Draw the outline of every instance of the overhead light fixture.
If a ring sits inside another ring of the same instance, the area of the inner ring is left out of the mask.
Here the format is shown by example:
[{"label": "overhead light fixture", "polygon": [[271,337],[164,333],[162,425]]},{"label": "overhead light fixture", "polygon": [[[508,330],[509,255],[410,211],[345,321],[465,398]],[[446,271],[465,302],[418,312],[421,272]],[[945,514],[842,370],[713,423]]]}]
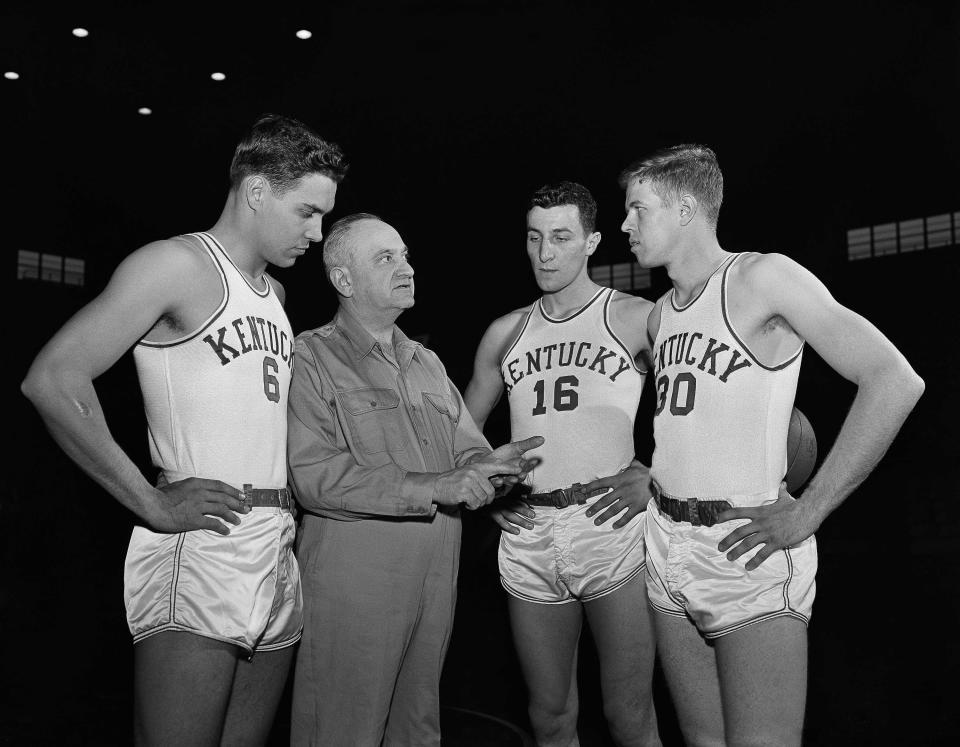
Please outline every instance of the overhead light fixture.
[{"label": "overhead light fixture", "polygon": [[72,34],[76,37],[80,38],[84,38],[89,35],[89,31],[86,29],[81,27],[77,27],[72,30]]},{"label": "overhead light fixture", "polygon": [[215,81],[221,81],[225,80],[226,76],[223,72],[213,72],[210,77]]},{"label": "overhead light fixture", "polygon": [[296,37],[302,40],[306,40],[312,38],[312,32],[306,29],[301,29],[296,32]]},{"label": "overhead light fixture", "polygon": [[146,116],[152,114],[152,110],[150,108],[146,107],[140,107],[138,110],[138,114]]},{"label": "overhead light fixture", "polygon": [[18,73],[13,71],[8,71],[4,73],[4,77],[8,80],[16,80],[20,77]]}]

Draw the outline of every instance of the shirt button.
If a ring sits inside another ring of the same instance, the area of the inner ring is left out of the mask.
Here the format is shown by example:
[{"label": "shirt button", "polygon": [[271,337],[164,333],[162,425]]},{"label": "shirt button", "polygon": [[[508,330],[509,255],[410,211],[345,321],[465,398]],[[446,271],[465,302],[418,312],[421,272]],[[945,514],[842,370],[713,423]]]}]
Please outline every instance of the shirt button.
[{"label": "shirt button", "polygon": [[429,441],[427,439],[423,439],[423,444],[425,445],[429,445]]}]

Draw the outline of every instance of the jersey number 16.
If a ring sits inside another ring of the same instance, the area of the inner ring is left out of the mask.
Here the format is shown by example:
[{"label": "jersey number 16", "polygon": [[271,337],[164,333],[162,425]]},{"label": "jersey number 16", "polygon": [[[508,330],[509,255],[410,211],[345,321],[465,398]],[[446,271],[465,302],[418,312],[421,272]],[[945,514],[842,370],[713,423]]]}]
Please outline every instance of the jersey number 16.
[{"label": "jersey number 16", "polygon": [[[556,411],[568,411],[576,409],[578,405],[578,395],[576,388],[579,383],[578,377],[571,375],[558,377],[553,388],[553,406]],[[533,416],[546,414],[547,410],[545,403],[545,380],[541,379],[536,382],[533,388],[537,396],[536,406],[532,410]]]}]

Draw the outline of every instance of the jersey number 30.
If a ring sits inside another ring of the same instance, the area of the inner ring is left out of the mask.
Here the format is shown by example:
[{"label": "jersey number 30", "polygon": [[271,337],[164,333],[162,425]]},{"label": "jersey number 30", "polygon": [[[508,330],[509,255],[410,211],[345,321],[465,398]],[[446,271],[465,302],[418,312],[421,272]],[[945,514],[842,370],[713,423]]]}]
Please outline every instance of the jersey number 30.
[{"label": "jersey number 30", "polygon": [[[669,408],[671,415],[684,416],[690,413],[694,408],[696,395],[696,379],[691,372],[683,372],[674,377]],[[670,388],[670,378],[666,375],[661,375],[657,381],[657,391],[658,401],[655,416],[660,415],[666,405],[667,393]],[[683,403],[680,402],[681,390],[683,394]]]},{"label": "jersey number 30", "polygon": [[[578,405],[578,395],[576,388],[579,383],[578,377],[571,375],[558,377],[553,388],[553,406],[556,411],[568,411],[576,409]],[[531,412],[533,416],[546,414],[547,410],[545,403],[545,381],[542,379],[537,381],[533,387],[537,397],[536,405]]]}]

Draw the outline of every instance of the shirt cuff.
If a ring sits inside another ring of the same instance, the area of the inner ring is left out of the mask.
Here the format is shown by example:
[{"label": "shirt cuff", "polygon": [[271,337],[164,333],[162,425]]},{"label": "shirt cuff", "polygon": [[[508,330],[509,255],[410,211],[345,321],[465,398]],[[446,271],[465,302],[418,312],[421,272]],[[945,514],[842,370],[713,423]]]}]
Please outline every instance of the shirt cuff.
[{"label": "shirt cuff", "polygon": [[396,510],[397,516],[427,516],[432,517],[436,514],[437,506],[432,499],[432,495],[425,491],[417,478],[424,473],[416,473],[417,477],[406,471],[401,479],[400,488],[397,495]]}]

